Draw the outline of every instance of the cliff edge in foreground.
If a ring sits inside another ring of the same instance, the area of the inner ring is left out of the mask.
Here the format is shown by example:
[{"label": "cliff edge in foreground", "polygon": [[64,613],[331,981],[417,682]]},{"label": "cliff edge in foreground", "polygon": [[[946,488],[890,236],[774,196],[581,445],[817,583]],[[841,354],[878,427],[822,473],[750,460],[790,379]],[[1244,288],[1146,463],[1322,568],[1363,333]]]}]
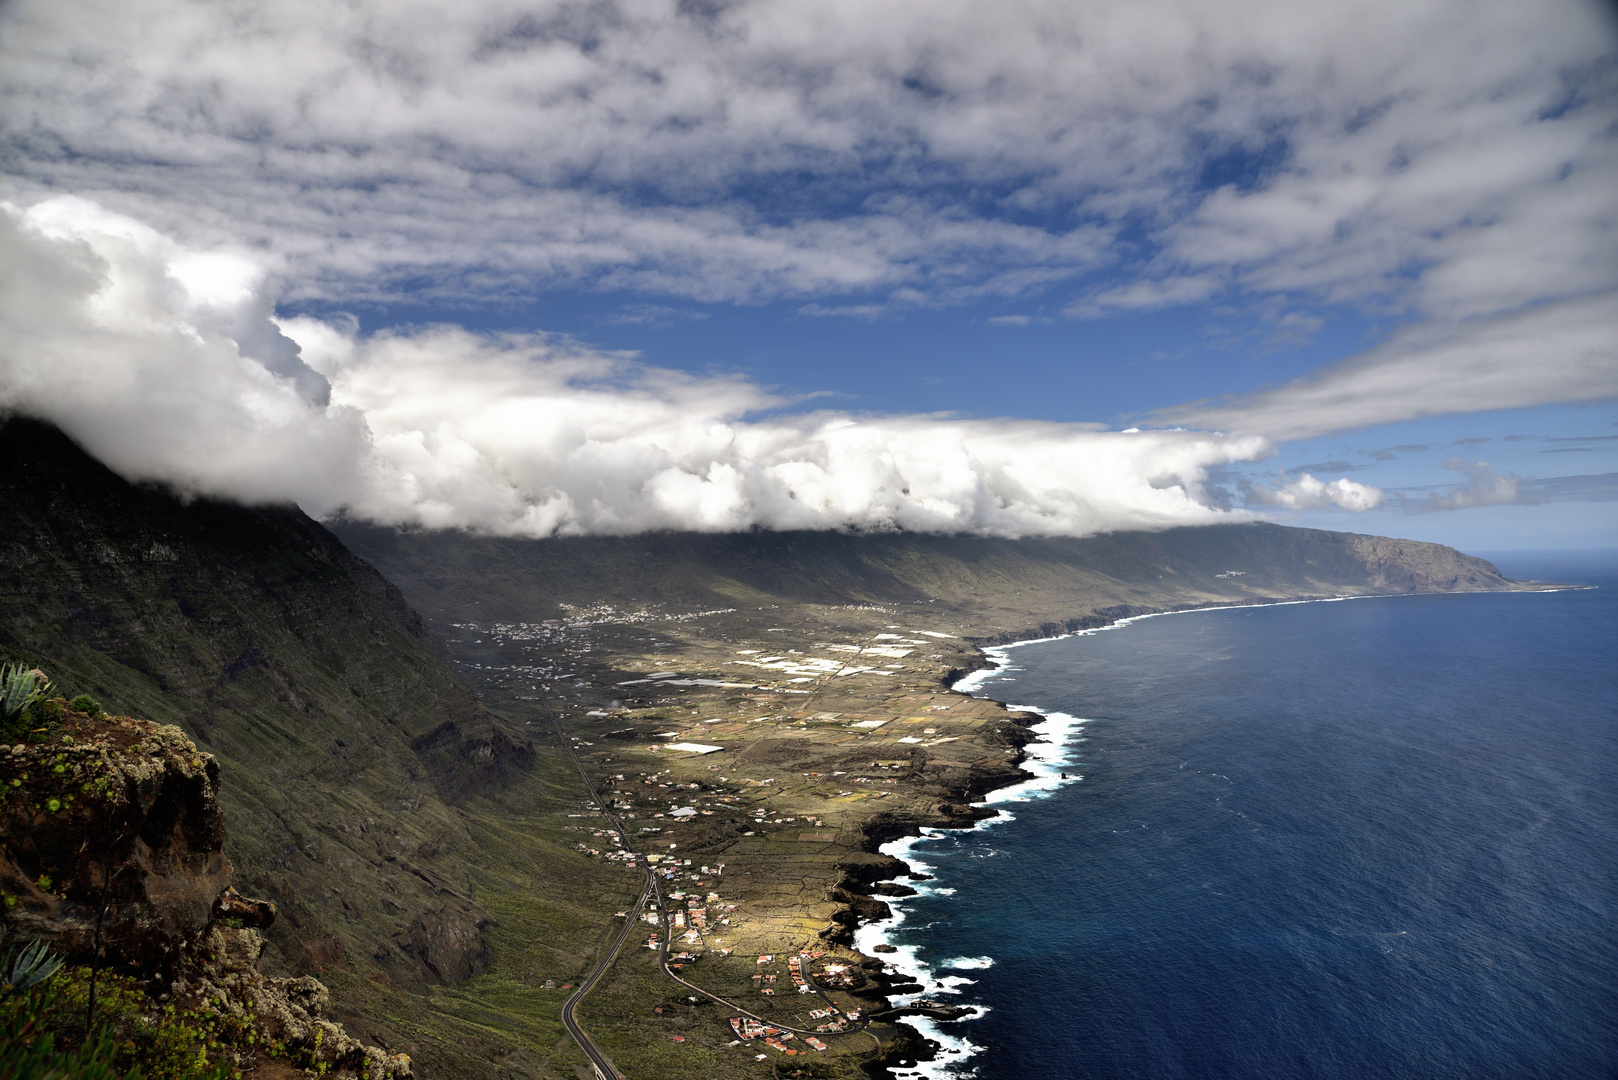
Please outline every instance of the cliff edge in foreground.
[{"label": "cliff edge in foreground", "polygon": [[[7,986],[6,1009],[28,1013],[29,1026],[8,1033],[1,1051],[7,1058],[27,1053],[48,1036],[58,1051],[74,1049],[86,1023],[112,1031],[114,1051],[151,1075],[166,1076],[161,1051],[145,1044],[153,1028],[195,1032],[188,1076],[206,1059],[219,1076],[238,1070],[312,1069],[321,1074],[382,1080],[410,1076],[409,1058],[361,1044],[325,1016],[331,996],[315,978],[267,978],[256,965],[265,943],[259,931],[275,921],[275,905],[242,897],[234,890],[219,799],[220,766],[175,727],[76,709],[59,698],[41,703],[34,727],[9,733],[20,741],[0,746],[0,889],[7,941],[40,941],[68,965],[25,997]],[[100,1021],[88,1001],[89,967],[103,980]]]},{"label": "cliff edge in foreground", "polygon": [[483,708],[443,659],[432,635],[389,583],[294,506],[245,507],[128,482],[107,469],[51,426],[16,418],[0,421],[0,500],[11,514],[0,536],[0,659],[47,669],[68,697],[90,694],[114,710],[173,725],[220,762],[218,798],[229,829],[224,848],[242,891],[277,903],[280,915],[265,933],[264,969],[280,976],[316,976],[332,990],[334,1013],[365,1040],[401,1050],[441,1076],[486,1076],[478,1061],[459,1073],[452,1066],[480,1039],[477,1027],[436,1015],[439,988],[459,986],[486,968],[494,913],[473,898],[483,860],[457,804],[522,776],[534,760],[526,734]]}]

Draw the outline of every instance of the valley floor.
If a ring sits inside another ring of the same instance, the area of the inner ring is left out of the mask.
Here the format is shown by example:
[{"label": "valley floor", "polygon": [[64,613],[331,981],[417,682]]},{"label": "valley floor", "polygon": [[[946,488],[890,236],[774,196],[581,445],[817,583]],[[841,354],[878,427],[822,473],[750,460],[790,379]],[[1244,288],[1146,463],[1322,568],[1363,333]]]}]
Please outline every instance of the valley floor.
[{"label": "valley floor", "polygon": [[[893,980],[881,959],[852,951],[854,926],[888,914],[881,896],[904,895],[904,864],[876,853],[880,844],[928,825],[970,824],[975,798],[1022,777],[1018,765],[1034,719],[948,689],[962,674],[985,664],[978,646],[1098,625],[1149,611],[1332,595],[1514,587],[1487,564],[1433,545],[1254,525],[1056,542],[815,534],[530,541],[398,533],[361,526],[338,528],[344,542],[383,573],[424,617],[482,703],[531,736],[533,767],[457,805],[472,826],[484,866],[472,897],[490,916],[487,969],[455,985],[434,988],[437,1029],[412,1032],[446,1073],[472,1075],[491,1063],[523,1077],[588,1076],[585,1058],[560,1024],[564,1002],[611,948],[654,871],[663,904],[651,903],[614,964],[577,1009],[578,1022],[629,1080],[863,1076],[876,1062],[907,1063],[926,1049],[883,998]],[[749,1018],[783,1033],[750,1038]],[[363,986],[351,998],[365,1011]]]},{"label": "valley floor", "polygon": [[[881,840],[922,823],[969,822],[973,795],[1015,780],[1028,717],[949,691],[950,674],[980,663],[966,637],[974,628],[925,604],[693,610],[578,608],[564,618],[532,623],[459,623],[437,626],[464,676],[492,708],[527,727],[548,764],[559,759],[565,737],[612,818],[576,783],[576,798],[552,806],[530,824],[623,883],[602,910],[605,930],[633,905],[648,866],[654,868],[664,907],[650,906],[610,973],[578,1010],[588,1032],[626,1077],[769,1077],[788,1062],[808,1076],[852,1076],[879,1051],[905,1055],[913,1034],[881,1017],[886,968],[850,949],[854,918],[880,916],[885,908],[871,893],[905,868],[868,852]],[[559,1007],[590,962],[580,955],[532,976]],[[496,956],[489,972],[455,989],[470,1004],[504,982],[513,957]],[[733,1016],[797,1034],[739,1039]],[[562,1076],[576,1052],[560,1044],[552,1063]]]}]

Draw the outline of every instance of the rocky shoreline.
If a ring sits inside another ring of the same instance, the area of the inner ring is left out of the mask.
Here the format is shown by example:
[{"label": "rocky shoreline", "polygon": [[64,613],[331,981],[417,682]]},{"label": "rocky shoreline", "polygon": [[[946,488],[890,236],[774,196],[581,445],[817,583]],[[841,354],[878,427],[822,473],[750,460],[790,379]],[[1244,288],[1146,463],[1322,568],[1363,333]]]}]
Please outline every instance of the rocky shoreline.
[{"label": "rocky shoreline", "polygon": [[[1033,777],[1020,770],[1011,777],[999,771],[971,772],[933,816],[876,816],[862,826],[858,852],[866,858],[840,864],[846,871],[838,889],[849,896],[846,910],[863,922],[881,922],[893,912],[874,895],[913,896],[916,891],[897,883],[898,879],[930,880],[929,875],[916,875],[905,861],[882,853],[880,849],[893,841],[921,835],[925,829],[966,829],[998,812],[980,802],[991,792]],[[1228,607],[1292,603],[1329,599],[1323,596],[1294,596],[1159,607],[1121,605],[1080,617],[1041,623],[1036,628],[967,639],[976,652],[973,661],[949,669],[940,681],[948,693],[970,696],[954,688],[968,675],[998,667],[986,650],[1019,642],[1057,638],[1080,631],[1102,629],[1130,618]],[[904,1016],[922,1016],[946,1022],[972,1015],[970,1009],[948,1006],[894,1007],[888,997],[918,992],[922,986],[887,971],[880,956],[868,958],[879,967],[871,979],[884,993],[884,1008],[871,1017],[898,1022],[903,1034],[864,1067],[871,1080],[894,1080],[894,1069],[936,1059],[939,1045],[902,1021]],[[1016,766],[1027,760],[1022,748],[1037,737],[1030,729],[1038,717],[996,702],[1018,733],[1007,740],[1017,745]]]},{"label": "rocky shoreline", "polygon": [[[930,880],[930,875],[918,874],[903,860],[883,854],[879,848],[896,840],[917,836],[932,828],[967,828],[998,813],[979,801],[993,791],[1033,777],[1019,768],[1026,757],[1021,748],[1036,737],[1030,729],[1037,717],[1000,704],[1021,737],[1014,739],[1019,751],[1011,764],[1018,766],[1018,773],[1010,778],[1001,773],[973,773],[952,792],[952,799],[940,805],[938,816],[899,819],[878,816],[862,827],[858,850],[872,859],[859,864],[866,871],[858,876],[846,875],[841,887],[853,893],[850,881],[857,881],[866,895],[914,895],[916,890],[897,884],[897,879]],[[871,1016],[896,1022],[902,1034],[884,1052],[864,1065],[871,1080],[894,1080],[894,1069],[912,1067],[921,1062],[935,1060],[940,1047],[902,1019],[907,1016],[922,1016],[946,1022],[973,1015],[971,1009],[955,1006],[894,1007],[888,997],[921,991],[922,986],[881,970],[873,978],[884,992],[885,1008]],[[969,696],[953,688],[967,675],[997,666],[984,650],[990,647],[1035,637],[1047,637],[1111,624],[1128,615],[1121,613],[1105,618],[1096,617],[1046,624],[1034,633],[969,642],[978,649],[976,663],[950,669],[940,681],[949,692]],[[850,909],[867,922],[880,921],[892,915],[886,904],[866,900],[863,905],[850,904]],[[870,958],[886,968],[880,956]]]}]

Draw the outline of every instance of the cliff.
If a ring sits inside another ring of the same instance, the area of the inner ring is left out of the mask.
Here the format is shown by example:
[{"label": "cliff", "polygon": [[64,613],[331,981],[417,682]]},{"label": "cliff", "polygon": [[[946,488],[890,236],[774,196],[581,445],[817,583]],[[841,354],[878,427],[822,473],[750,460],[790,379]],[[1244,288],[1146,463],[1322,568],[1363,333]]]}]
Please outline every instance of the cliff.
[{"label": "cliff", "polygon": [[394,530],[341,521],[332,527],[339,537],[402,588],[413,606],[444,621],[513,621],[560,617],[571,607],[604,602],[716,607],[790,603],[830,605],[854,603],[925,604],[970,615],[988,630],[986,639],[1021,637],[1085,625],[1130,611],[1346,594],[1500,590],[1513,587],[1492,564],[1444,545],[1259,523],[1108,534],[1084,538],[1001,538],[903,533],[863,535],[822,532],[722,534],[665,533],[630,537],[517,539]]},{"label": "cliff", "polygon": [[[147,1027],[165,1022],[164,1006],[202,1010],[214,1020],[202,1027],[226,1033],[210,1052],[215,1061],[241,1069],[308,1067],[340,1077],[410,1077],[409,1058],[364,1045],[326,1017],[331,996],[314,978],[272,978],[256,967],[264,945],[259,929],[275,923],[275,905],[241,896],[234,888],[219,797],[220,767],[177,728],[134,719],[76,712],[57,698],[49,724],[30,733],[28,741],[0,747],[0,893],[7,939],[44,940],[70,967],[54,983],[73,988],[72,967],[92,964],[124,977],[102,1022]],[[81,1037],[85,1012],[53,1017],[55,994],[36,1018],[36,1037],[49,1030],[58,1042]]]},{"label": "cliff", "polygon": [[[296,507],[241,507],[128,484],[47,425],[14,419],[0,426],[0,495],[10,514],[0,538],[0,654],[48,669],[67,694],[89,693],[114,708],[176,727],[219,762],[218,805],[230,829],[222,847],[245,891],[275,903],[282,915],[267,932],[266,967],[288,976],[323,975],[336,989],[336,1012],[378,1039],[426,1054],[452,1054],[455,1040],[422,1038],[394,1030],[423,1016],[433,987],[457,983],[486,965],[489,912],[473,898],[472,876],[480,856],[455,801],[499,786],[532,765],[528,738],[484,709],[442,659],[432,637],[390,584]],[[217,879],[194,867],[198,892],[170,896],[194,907]],[[184,829],[201,828],[205,817],[185,818]],[[179,784],[184,772],[176,767],[165,782]]]}]

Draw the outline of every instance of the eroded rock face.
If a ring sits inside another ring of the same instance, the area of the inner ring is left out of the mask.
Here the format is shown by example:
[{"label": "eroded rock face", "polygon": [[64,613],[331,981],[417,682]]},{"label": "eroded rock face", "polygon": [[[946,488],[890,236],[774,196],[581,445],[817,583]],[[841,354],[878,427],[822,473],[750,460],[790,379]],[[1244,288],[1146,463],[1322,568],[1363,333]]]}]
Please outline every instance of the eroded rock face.
[{"label": "eroded rock face", "polygon": [[[412,1074],[408,1057],[363,1045],[326,1017],[332,1003],[326,987],[314,978],[270,979],[256,969],[265,944],[259,930],[276,920],[275,905],[241,895],[231,884],[216,759],[197,749],[179,728],[123,717],[91,717],[56,703],[58,719],[43,741],[0,746],[0,891],[9,930],[25,938],[43,938],[72,963],[98,963],[127,972],[144,981],[161,999],[229,1014],[262,1033],[261,1046],[282,1043],[296,1059],[327,1075],[399,1080]],[[429,952],[446,966],[467,967],[468,933],[447,919],[430,938]],[[252,1068],[258,1059],[238,1054],[237,1068]]]},{"label": "eroded rock face", "polygon": [[[254,927],[235,928],[214,923],[182,948],[166,998],[183,1003],[208,1002],[214,1010],[260,1030],[266,1043],[282,1042],[290,1049],[294,1058],[320,1074],[369,1080],[404,1080],[413,1074],[409,1057],[364,1045],[327,1017],[332,1001],[326,986],[312,977],[276,978],[264,976],[256,967],[266,943]],[[238,1066],[249,1070],[256,1063],[250,1058],[236,1062]]]},{"label": "eroded rock face", "polygon": [[198,751],[179,729],[126,718],[95,719],[69,712],[48,742],[0,747],[0,887],[10,923],[28,936],[48,938],[69,959],[88,962],[96,951],[98,913],[103,954],[130,968],[146,971],[164,968],[179,945],[209,925],[215,902],[230,883],[231,867],[223,852],[225,828],[218,800],[219,768],[214,758]]},{"label": "eroded rock face", "polygon": [[420,915],[411,923],[404,946],[405,951],[420,960],[443,982],[452,985],[483,971],[487,964],[487,951],[482,932],[483,925],[455,907],[439,906]]},{"label": "eroded rock face", "polygon": [[834,889],[830,895],[833,900],[846,906],[859,920],[867,922],[879,922],[891,917],[892,913],[890,906],[884,902],[862,895],[848,892],[842,889]]}]

